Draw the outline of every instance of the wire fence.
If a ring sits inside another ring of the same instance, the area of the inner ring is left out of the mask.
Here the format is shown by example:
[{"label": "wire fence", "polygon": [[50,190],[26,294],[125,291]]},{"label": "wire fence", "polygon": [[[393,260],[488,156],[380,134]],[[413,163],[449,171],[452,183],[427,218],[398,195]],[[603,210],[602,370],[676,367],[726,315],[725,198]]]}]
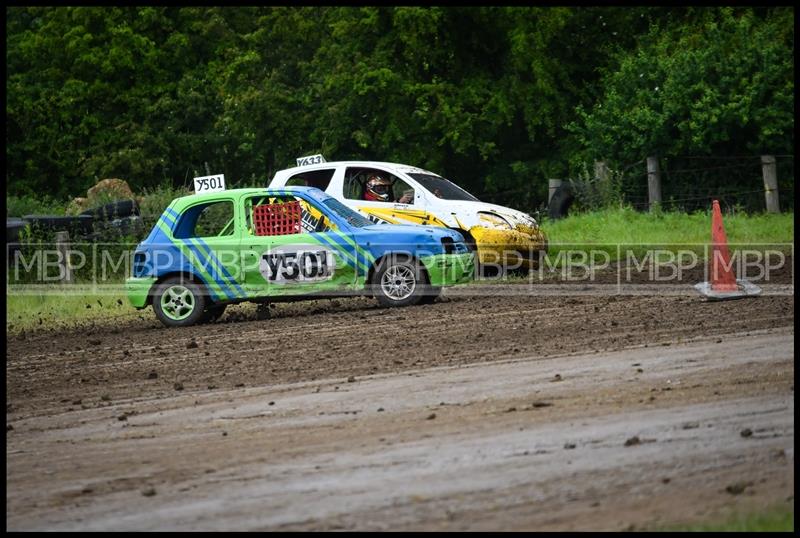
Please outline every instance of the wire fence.
[{"label": "wire fence", "polygon": [[[662,207],[667,210],[693,211],[709,209],[712,200],[717,199],[723,207],[731,211],[740,210],[750,213],[762,212],[766,210],[765,190],[762,165],[760,156],[709,157],[685,156],[661,159]],[[777,175],[779,182],[778,190],[782,205],[786,208],[794,207],[794,161],[791,155],[776,156]],[[647,196],[647,173],[639,181],[644,187],[645,199],[639,201],[643,210],[650,206]]]},{"label": "wire fence", "polygon": [[[749,213],[757,213],[766,211],[765,189],[760,155],[712,156],[688,156],[663,157],[659,161],[661,175],[662,209],[669,211],[693,212],[710,209],[712,200],[718,200],[723,208],[729,211],[743,211]],[[575,206],[585,209],[594,209],[614,204],[628,205],[637,210],[648,211],[650,204],[646,158],[636,162],[610,168],[602,186],[600,177],[562,179],[562,181],[570,184],[575,194]],[[535,199],[528,186],[498,192],[484,193],[479,199],[528,211],[542,210],[547,204]],[[783,212],[794,208],[794,155],[775,155],[780,207]]]}]

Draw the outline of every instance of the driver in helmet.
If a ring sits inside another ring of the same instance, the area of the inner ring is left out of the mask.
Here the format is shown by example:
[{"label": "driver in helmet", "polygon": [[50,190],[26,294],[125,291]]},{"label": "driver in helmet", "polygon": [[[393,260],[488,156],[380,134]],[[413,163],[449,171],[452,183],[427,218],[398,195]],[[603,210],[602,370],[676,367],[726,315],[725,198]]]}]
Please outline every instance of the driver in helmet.
[{"label": "driver in helmet", "polygon": [[[394,202],[394,196],[392,188],[392,181],[379,174],[370,174],[365,185],[364,199],[369,201],[390,202]],[[413,191],[409,191],[404,193],[402,197],[396,201],[398,203],[410,203],[413,199]]]}]

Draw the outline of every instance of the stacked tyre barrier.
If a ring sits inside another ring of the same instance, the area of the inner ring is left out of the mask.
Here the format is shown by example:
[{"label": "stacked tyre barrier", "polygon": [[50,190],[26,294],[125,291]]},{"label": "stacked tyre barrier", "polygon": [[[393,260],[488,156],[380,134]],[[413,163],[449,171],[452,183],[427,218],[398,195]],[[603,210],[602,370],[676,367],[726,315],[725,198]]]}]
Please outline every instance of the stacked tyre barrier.
[{"label": "stacked tyre barrier", "polygon": [[573,202],[575,197],[575,189],[571,182],[564,182],[556,188],[548,204],[548,215],[550,219],[555,220],[566,217]]},{"label": "stacked tyre barrier", "polygon": [[40,238],[52,237],[57,231],[67,231],[72,240],[88,242],[97,241],[114,241],[126,236],[136,236],[145,228],[140,215],[140,209],[134,200],[122,200],[85,211],[76,216],[46,215],[29,215],[7,218],[7,258],[9,262],[14,259],[14,253],[20,250],[20,246],[25,238],[24,232],[26,228],[34,235]]}]

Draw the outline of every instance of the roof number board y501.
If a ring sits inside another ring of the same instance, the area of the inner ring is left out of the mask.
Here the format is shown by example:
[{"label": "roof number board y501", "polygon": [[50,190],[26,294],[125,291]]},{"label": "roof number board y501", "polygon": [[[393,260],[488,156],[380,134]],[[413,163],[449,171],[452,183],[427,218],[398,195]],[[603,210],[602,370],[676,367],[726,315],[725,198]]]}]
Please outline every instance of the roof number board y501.
[{"label": "roof number board y501", "polygon": [[209,192],[224,191],[225,189],[225,181],[224,174],[218,174],[220,175],[203,176],[194,178],[195,193],[197,194]]}]

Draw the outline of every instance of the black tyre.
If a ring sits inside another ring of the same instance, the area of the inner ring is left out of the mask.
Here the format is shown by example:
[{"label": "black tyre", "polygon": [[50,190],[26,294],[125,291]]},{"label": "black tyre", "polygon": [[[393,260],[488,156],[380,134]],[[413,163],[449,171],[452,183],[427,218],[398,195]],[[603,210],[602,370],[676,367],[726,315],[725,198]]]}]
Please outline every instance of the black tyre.
[{"label": "black tyre", "polygon": [[548,205],[548,216],[554,220],[568,216],[568,211],[574,200],[574,193],[572,185],[568,183],[563,183],[555,191]]},{"label": "black tyre", "polygon": [[383,307],[395,307],[413,305],[419,303],[428,290],[427,277],[423,268],[414,260],[407,256],[391,255],[382,259],[374,272],[371,283],[373,294]]},{"label": "black tyre", "polygon": [[491,276],[491,267],[489,268],[484,267],[481,263],[475,240],[469,232],[461,229],[456,229],[465,237],[465,242],[468,248],[474,255],[474,278],[476,279],[487,278],[487,276]]},{"label": "black tyre", "polygon": [[28,215],[22,218],[33,227],[58,231],[59,230],[65,230],[82,235],[88,234],[92,232],[93,217],[89,215],[71,216]]},{"label": "black tyre", "polygon": [[160,322],[168,327],[181,327],[193,325],[201,322],[205,315],[207,306],[210,301],[205,287],[184,277],[177,276],[166,279],[155,287],[152,298],[153,309]]},{"label": "black tyre", "polygon": [[549,247],[549,240],[545,239],[542,249],[537,252],[533,263],[531,268],[537,270],[543,268],[545,260],[546,260]]},{"label": "black tyre", "polygon": [[145,226],[140,216],[134,215],[105,222],[101,221],[95,223],[95,232],[99,232],[108,238],[115,239],[121,236],[134,235],[142,234],[145,230]]},{"label": "black tyre", "polygon": [[19,218],[7,218],[7,243],[14,243],[19,241],[20,234],[23,229],[27,225],[26,222]]},{"label": "black tyre", "polygon": [[121,200],[98,207],[87,210],[81,213],[81,215],[88,215],[98,220],[106,220],[119,219],[140,214],[140,210],[135,200]]},{"label": "black tyre", "polygon": [[227,305],[224,304],[220,305],[214,305],[207,307],[199,323],[212,323],[219,319],[224,313],[226,309]]},{"label": "black tyre", "polygon": [[435,287],[428,285],[418,304],[433,304],[437,298],[441,295],[442,287]]}]

